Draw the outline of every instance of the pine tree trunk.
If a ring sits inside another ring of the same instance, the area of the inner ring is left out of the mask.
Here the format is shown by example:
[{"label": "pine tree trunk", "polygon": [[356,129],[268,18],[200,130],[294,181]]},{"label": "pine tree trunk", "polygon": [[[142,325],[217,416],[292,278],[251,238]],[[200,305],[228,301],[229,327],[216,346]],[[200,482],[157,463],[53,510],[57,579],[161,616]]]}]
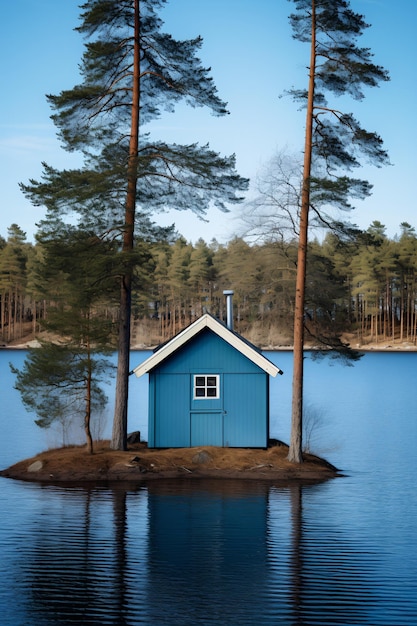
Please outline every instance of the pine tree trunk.
[{"label": "pine tree trunk", "polygon": [[303,404],[304,324],[305,294],[308,234],[308,224],[310,200],[310,185],[312,150],[313,110],[314,101],[316,32],[315,27],[315,0],[312,0],[312,11],[311,44],[308,96],[306,118],[305,144],[303,170],[303,182],[300,217],[296,283],[294,318],[294,337],[292,399],[292,412],[291,433],[288,460],[294,463],[302,463],[302,426]]},{"label": "pine tree trunk", "polygon": [[134,247],[134,232],[138,168],[139,125],[140,75],[139,17],[139,0],[134,0],[135,21],[134,26],[134,58],[131,125],[127,179],[127,189],[125,215],[125,225],[122,254],[125,255],[124,274],[121,279],[117,372],[115,407],[111,445],[111,449],[126,450],[127,446],[128,379],[129,371],[130,336],[131,314],[132,265],[129,257]]},{"label": "pine tree trunk", "polygon": [[92,371],[90,343],[87,339],[87,351],[88,365],[86,385],[85,396],[85,404],[84,427],[85,436],[87,441],[87,451],[89,454],[93,454],[94,450],[93,438],[91,434],[91,386],[93,375]]},{"label": "pine tree trunk", "polygon": [[0,298],[0,324],[1,338],[3,341],[4,337],[5,315],[5,297],[4,293],[1,293]]},{"label": "pine tree trunk", "polygon": [[402,285],[401,289],[400,310],[400,342],[402,342],[404,338],[404,334],[403,336],[404,330],[404,291],[403,282],[403,278],[401,275]]},{"label": "pine tree trunk", "polygon": [[89,368],[87,381],[86,398],[86,410],[84,420],[84,428],[86,436],[87,446],[87,451],[89,454],[93,454],[93,440],[91,432],[91,386],[92,378],[91,363],[91,359],[89,362]]},{"label": "pine tree trunk", "polygon": [[118,356],[115,401],[115,410],[112,435],[111,448],[117,450],[126,450],[127,446],[127,420],[128,398],[128,388],[130,341],[131,294],[131,283],[130,276],[125,275],[121,282],[119,326],[118,341]]},{"label": "pine tree trunk", "polygon": [[31,305],[32,315],[32,331],[35,339],[36,335],[37,313],[37,304],[36,300],[33,300]]},{"label": "pine tree trunk", "polygon": [[12,315],[13,299],[12,300],[13,295],[11,291],[12,290],[9,290],[8,295],[8,339],[9,343],[13,338],[12,331],[13,319]]}]

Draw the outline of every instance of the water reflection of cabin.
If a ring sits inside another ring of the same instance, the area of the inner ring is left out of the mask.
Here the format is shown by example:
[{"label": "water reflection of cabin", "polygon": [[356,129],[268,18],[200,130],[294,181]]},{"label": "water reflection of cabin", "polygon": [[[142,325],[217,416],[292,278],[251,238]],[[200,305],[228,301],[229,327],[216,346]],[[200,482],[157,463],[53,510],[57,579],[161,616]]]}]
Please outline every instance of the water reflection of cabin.
[{"label": "water reflection of cabin", "polygon": [[152,355],[134,370],[137,377],[149,373],[149,405],[148,446],[152,448],[205,446],[244,447],[267,447],[269,435],[269,377],[282,372],[254,346],[230,328],[209,314],[205,314],[166,343],[157,348]]},{"label": "water reflection of cabin", "polygon": [[[147,573],[147,616],[149,624],[164,624],[163,607],[169,607],[170,624],[262,624],[265,612],[285,597],[285,591],[275,595],[266,592],[270,583],[274,564],[282,572],[287,559],[278,557],[272,546],[277,546],[276,537],[269,532],[271,521],[269,498],[271,486],[263,481],[178,481],[174,485],[160,481],[149,481],[147,488],[147,557],[145,569]],[[275,490],[274,500],[286,501],[289,492]],[[280,532],[284,533],[283,526],[281,518]]]}]

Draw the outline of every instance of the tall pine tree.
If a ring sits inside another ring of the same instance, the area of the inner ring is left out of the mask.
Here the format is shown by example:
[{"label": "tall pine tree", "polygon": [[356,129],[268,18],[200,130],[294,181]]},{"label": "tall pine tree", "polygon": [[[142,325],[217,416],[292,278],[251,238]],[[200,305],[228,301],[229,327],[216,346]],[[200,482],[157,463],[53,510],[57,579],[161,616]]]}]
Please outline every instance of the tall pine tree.
[{"label": "tall pine tree", "polygon": [[294,319],[294,362],[292,396],[292,419],[289,460],[298,463],[302,462],[303,365],[304,357],[304,327],[307,255],[309,217],[311,210],[327,227],[332,223],[325,211],[330,207],[345,211],[351,209],[350,198],[362,199],[370,194],[371,186],[367,181],[357,179],[346,174],[360,165],[362,158],[377,165],[387,163],[388,159],[379,136],[362,128],[352,113],[343,112],[333,104],[328,103],[326,93],[335,96],[350,96],[356,100],[364,99],[364,87],[375,87],[382,81],[388,80],[388,74],[383,68],[372,63],[372,55],[369,49],[358,47],[357,40],[368,26],[363,16],[353,12],[347,0],[292,0],[296,10],[290,17],[294,38],[310,45],[310,57],[307,89],[291,91],[293,97],[306,108],[306,117],[303,174],[298,246],[297,272]]},{"label": "tall pine tree", "polygon": [[81,152],[84,166],[79,169],[59,171],[45,163],[41,182],[32,180],[21,188],[35,205],[46,205],[48,215],[59,214],[78,215],[85,227],[93,228],[100,237],[119,238],[123,269],[120,281],[120,303],[118,345],[118,363],[112,445],[116,449],[126,449],[131,302],[134,238],[141,230],[141,221],[158,209],[189,209],[202,214],[212,204],[223,210],[241,200],[240,193],[247,188],[247,182],[236,174],[234,156],[222,157],[205,145],[181,145],[152,140],[149,133],[140,133],[140,129],[157,119],[163,111],[173,112],[177,103],[184,102],[193,107],[205,106],[215,115],[227,114],[225,103],[219,98],[209,70],[203,67],[197,55],[202,43],[201,38],[179,41],[162,31],[163,24],[156,12],[165,5],[165,0],[88,0],[82,5],[81,24],[77,30],[87,38],[81,65],[82,83],[48,99],[55,113],[52,117],[58,129],[65,150]]}]

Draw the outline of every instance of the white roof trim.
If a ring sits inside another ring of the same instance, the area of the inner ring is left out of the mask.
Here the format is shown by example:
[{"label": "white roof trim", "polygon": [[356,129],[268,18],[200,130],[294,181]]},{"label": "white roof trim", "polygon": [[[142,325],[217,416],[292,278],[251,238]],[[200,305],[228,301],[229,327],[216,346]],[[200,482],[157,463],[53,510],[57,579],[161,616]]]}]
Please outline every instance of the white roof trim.
[{"label": "white roof trim", "polygon": [[150,356],[141,364],[134,369],[133,373],[138,377],[148,373],[205,328],[208,328],[219,336],[271,376],[275,377],[279,373],[283,373],[280,369],[260,353],[259,353],[220,322],[210,315],[205,314],[174,337]]}]

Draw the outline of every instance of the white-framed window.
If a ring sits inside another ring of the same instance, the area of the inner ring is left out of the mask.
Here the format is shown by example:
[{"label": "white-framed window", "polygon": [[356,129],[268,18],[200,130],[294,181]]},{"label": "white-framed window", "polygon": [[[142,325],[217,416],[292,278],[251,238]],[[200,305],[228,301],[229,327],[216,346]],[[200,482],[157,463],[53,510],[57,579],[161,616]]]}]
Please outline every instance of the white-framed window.
[{"label": "white-framed window", "polygon": [[220,396],[220,388],[219,383],[220,379],[219,375],[207,374],[209,375],[196,374],[198,375],[194,375],[194,392],[193,396],[195,400],[202,399],[218,399]]}]

